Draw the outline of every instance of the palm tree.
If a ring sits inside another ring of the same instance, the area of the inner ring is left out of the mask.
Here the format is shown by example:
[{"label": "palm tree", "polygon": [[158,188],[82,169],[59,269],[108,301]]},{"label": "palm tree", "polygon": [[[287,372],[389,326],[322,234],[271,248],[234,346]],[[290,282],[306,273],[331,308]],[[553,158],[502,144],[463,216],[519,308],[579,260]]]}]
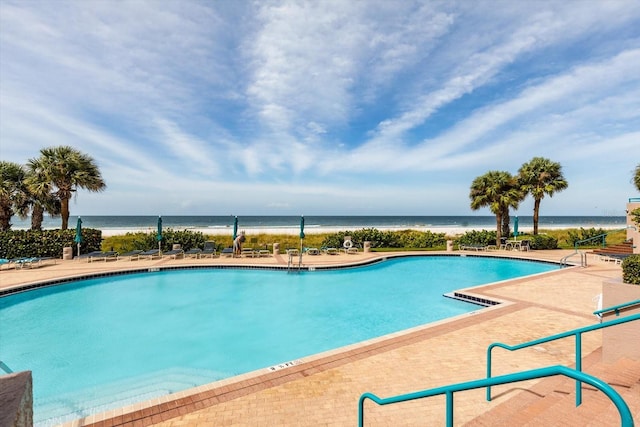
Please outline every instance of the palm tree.
[{"label": "palm tree", "polygon": [[636,188],[640,191],[640,165],[639,163],[636,167],[633,182]]},{"label": "palm tree", "polygon": [[30,159],[28,165],[30,170],[36,178],[30,182],[31,186],[37,186],[38,181],[43,188],[49,185],[52,193],[60,202],[60,211],[62,218],[61,230],[68,229],[69,209],[69,201],[76,189],[81,188],[96,192],[104,190],[106,185],[102,178],[100,171],[93,158],[69,146],[48,147],[40,150],[41,156],[37,159]]},{"label": "palm tree", "polygon": [[43,169],[37,160],[30,160],[27,165],[27,174],[24,182],[25,182],[28,192],[28,205],[31,209],[31,230],[41,230],[45,212],[47,212],[53,217],[59,216],[61,212],[61,205],[60,201],[53,192],[54,190],[52,185],[47,179],[43,172]]},{"label": "palm tree", "polygon": [[11,217],[18,211],[23,211],[26,191],[24,183],[25,173],[23,166],[16,163],[4,161],[0,161],[0,231],[6,231],[10,229],[11,225]]},{"label": "palm tree", "polygon": [[[483,207],[489,207],[491,211],[496,217],[496,225],[497,233],[496,244],[500,245],[505,219],[508,227],[509,207],[517,209],[519,202],[523,199],[523,195],[518,186],[517,181],[509,172],[501,171],[490,171],[483,175],[476,178],[472,183],[469,196],[471,200],[471,210],[477,210]],[[503,234],[508,234],[508,228],[507,231]]]},{"label": "palm tree", "polygon": [[534,198],[533,229],[533,234],[537,236],[538,230],[540,203],[546,194],[552,197],[555,193],[563,190],[567,188],[568,184],[562,173],[562,168],[560,164],[543,157],[535,157],[528,162],[522,165],[518,173],[518,178],[521,189],[525,194],[530,194]]}]

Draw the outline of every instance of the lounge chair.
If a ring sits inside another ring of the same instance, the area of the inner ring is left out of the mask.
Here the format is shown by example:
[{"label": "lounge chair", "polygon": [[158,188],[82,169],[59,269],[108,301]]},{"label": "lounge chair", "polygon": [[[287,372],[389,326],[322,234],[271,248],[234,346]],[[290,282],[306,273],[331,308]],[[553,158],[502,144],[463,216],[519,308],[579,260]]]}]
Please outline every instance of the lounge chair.
[{"label": "lounge chair", "polygon": [[459,246],[459,250],[469,250],[482,251],[486,251],[489,247],[483,244],[474,244],[468,245],[460,244]]},{"label": "lounge chair", "polygon": [[160,258],[160,251],[157,249],[153,249],[151,250],[145,251],[138,254],[138,258],[144,258],[149,259]]},{"label": "lounge chair", "polygon": [[248,257],[254,257],[258,256],[258,252],[256,251],[252,248],[242,248],[241,255],[241,256]]},{"label": "lounge chair", "polygon": [[131,261],[135,259],[139,259],[139,255],[144,252],[141,250],[132,250],[134,251],[129,251],[122,254],[118,254],[117,257],[118,260],[122,258],[127,258]]},{"label": "lounge chair", "polygon": [[91,262],[101,260],[107,261],[110,259],[117,260],[118,254],[118,252],[114,251],[108,251],[104,252],[100,252],[96,254],[94,253],[88,257],[88,262]]},{"label": "lounge chair", "polygon": [[317,248],[306,248],[305,251],[306,254],[309,255],[318,255],[320,254],[320,250]]},{"label": "lounge chair", "polygon": [[328,255],[339,255],[340,253],[337,248],[330,247],[328,248],[323,248],[323,251]]},{"label": "lounge chair", "polygon": [[80,260],[82,259],[86,259],[88,263],[89,261],[90,263],[91,257],[98,256],[104,252],[101,251],[94,251],[76,256],[76,259]]},{"label": "lounge chair", "polygon": [[221,256],[228,257],[233,257],[234,253],[233,248],[229,247],[228,248],[224,248],[221,252]]},{"label": "lounge chair", "polygon": [[202,253],[202,249],[198,248],[193,248],[184,252],[184,256],[186,257],[197,258],[195,259],[199,258],[201,253]]},{"label": "lounge chair", "polygon": [[20,258],[14,261],[16,264],[16,268],[23,268],[27,267],[30,268],[39,267],[43,265],[48,261],[53,261],[55,264],[55,258],[49,257],[23,257],[25,258]]},{"label": "lounge chair", "polygon": [[203,251],[199,254],[200,258],[205,257],[210,257],[212,258],[216,256],[217,246],[215,242],[216,241],[208,241],[204,243]]},{"label": "lounge chair", "polygon": [[0,269],[3,269],[5,265],[7,266],[6,269],[9,269],[15,266],[12,260],[1,258],[0,261]]},{"label": "lounge chair", "polygon": [[257,252],[259,257],[268,257],[272,255],[270,251],[269,250],[265,248],[266,249],[259,249]]},{"label": "lounge chair", "polygon": [[167,257],[175,259],[182,258],[184,258],[184,251],[181,249],[175,249],[161,253],[163,258]]},{"label": "lounge chair", "polygon": [[345,253],[351,255],[360,253],[357,247],[350,247],[345,249]]}]

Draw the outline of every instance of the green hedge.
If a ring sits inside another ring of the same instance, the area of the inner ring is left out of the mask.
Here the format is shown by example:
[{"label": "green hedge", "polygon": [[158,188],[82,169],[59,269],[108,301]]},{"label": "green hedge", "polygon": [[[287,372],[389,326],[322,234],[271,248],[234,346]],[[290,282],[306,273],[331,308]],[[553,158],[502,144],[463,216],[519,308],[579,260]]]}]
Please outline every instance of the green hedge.
[{"label": "green hedge", "polygon": [[623,275],[623,279],[624,283],[640,285],[640,254],[631,255],[624,260],[622,264]]},{"label": "green hedge", "polygon": [[522,238],[530,240],[530,248],[539,250],[548,249],[558,249],[558,239],[552,236],[547,235],[543,234],[534,235],[524,237]]},{"label": "green hedge", "polygon": [[[122,253],[133,250],[146,250],[158,248],[157,235],[155,231],[147,233],[128,233],[122,236],[112,236],[105,239],[102,246],[104,250],[114,250]],[[182,230],[164,229],[161,244],[162,251],[172,250],[173,244],[180,244],[182,249],[186,251],[193,248],[202,248],[206,239],[203,233],[187,230]]]},{"label": "green hedge", "polygon": [[[45,230],[41,231],[25,230],[12,230],[0,232],[0,258],[41,257],[47,257],[62,258],[63,250],[64,247],[72,247],[74,256],[77,255],[77,245],[74,241],[76,232],[74,228],[66,230]],[[82,228],[83,241],[80,249],[82,253],[99,250],[101,249],[102,231],[96,229]]]},{"label": "green hedge", "polygon": [[446,238],[445,233],[433,233],[429,231],[422,232],[413,230],[395,231],[383,231],[373,228],[367,228],[353,231],[344,231],[328,235],[322,242],[322,247],[333,247],[342,248],[345,236],[350,236],[353,243],[358,247],[362,247],[365,241],[371,242],[371,248],[429,248],[444,247],[446,244]]},{"label": "green hedge", "polygon": [[480,230],[482,231],[472,230],[468,231],[455,240],[458,245],[496,245],[497,234],[496,231]]}]

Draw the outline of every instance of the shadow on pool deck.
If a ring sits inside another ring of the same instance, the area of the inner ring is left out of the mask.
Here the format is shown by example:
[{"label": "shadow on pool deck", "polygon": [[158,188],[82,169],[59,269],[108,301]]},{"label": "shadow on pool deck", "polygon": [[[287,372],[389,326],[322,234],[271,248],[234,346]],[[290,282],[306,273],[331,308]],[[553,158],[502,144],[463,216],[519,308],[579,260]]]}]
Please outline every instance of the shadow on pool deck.
[{"label": "shadow on pool deck", "polygon": [[[366,391],[385,397],[483,377],[485,373],[485,351],[490,342],[499,341],[513,344],[594,323],[594,296],[600,293],[603,281],[621,276],[621,266],[594,261],[589,268],[571,268],[520,279],[473,288],[470,292],[483,297],[502,300],[504,304],[454,318],[302,359],[303,363],[271,372],[265,369],[75,421],[66,425],[126,426],[151,425],[163,426],[264,425],[340,426],[357,424],[357,404],[359,396]],[[385,407],[366,406],[367,425],[443,425],[445,414],[443,398],[434,398]],[[498,354],[494,358],[498,374],[556,364],[573,364],[573,341],[563,340],[508,355]],[[2,272],[2,287],[54,278],[75,276],[98,271],[136,267],[139,261],[80,264],[76,261],[65,261],[56,265],[31,271]],[[456,395],[455,415],[456,425],[469,421],[502,401],[485,402],[483,391],[477,390]],[[389,254],[362,254],[355,256],[313,257],[313,265],[335,264]],[[568,251],[533,251],[529,253],[514,253],[520,257],[559,261]],[[601,346],[601,334],[592,333],[583,336],[583,354],[588,354]],[[213,263],[277,263],[278,259],[209,260]],[[194,260],[156,261],[143,266],[187,265]],[[511,252],[496,252],[489,255],[512,256]],[[533,382],[518,384],[523,389]]]}]

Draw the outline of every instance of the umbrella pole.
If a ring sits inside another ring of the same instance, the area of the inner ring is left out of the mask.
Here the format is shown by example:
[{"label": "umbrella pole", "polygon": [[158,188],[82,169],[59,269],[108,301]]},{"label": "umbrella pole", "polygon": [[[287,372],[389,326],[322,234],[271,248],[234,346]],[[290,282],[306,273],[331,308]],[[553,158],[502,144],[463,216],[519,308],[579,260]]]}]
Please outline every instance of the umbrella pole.
[{"label": "umbrella pole", "polygon": [[79,243],[77,243],[77,252],[78,260],[80,255],[80,250],[81,244]]}]

